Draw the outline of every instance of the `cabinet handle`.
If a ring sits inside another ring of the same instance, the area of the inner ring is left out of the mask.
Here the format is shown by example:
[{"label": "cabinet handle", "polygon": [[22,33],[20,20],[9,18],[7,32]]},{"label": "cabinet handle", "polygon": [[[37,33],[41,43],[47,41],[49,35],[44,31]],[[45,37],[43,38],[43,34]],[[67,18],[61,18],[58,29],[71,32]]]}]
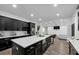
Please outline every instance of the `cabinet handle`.
[{"label": "cabinet handle", "polygon": [[16,50],[18,50],[18,47],[16,47]]},{"label": "cabinet handle", "polygon": [[33,49],[35,47],[30,47],[30,49]]}]

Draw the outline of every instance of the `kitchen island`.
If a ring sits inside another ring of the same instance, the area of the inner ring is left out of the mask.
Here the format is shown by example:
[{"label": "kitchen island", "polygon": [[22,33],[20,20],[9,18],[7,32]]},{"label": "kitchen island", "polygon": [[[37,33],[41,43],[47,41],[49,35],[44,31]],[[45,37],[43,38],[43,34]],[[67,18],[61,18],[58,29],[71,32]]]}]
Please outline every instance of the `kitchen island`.
[{"label": "kitchen island", "polygon": [[51,44],[52,35],[48,35],[40,36],[35,35],[33,36],[26,37],[14,39],[11,41],[13,42],[12,53],[14,55],[40,55],[44,53],[45,51]]}]

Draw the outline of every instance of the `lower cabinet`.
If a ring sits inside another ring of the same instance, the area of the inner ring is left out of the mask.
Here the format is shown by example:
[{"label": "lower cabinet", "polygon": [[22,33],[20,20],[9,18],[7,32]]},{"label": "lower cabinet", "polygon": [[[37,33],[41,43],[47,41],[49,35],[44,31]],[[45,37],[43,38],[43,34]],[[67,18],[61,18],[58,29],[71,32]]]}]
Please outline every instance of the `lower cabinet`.
[{"label": "lower cabinet", "polygon": [[42,41],[41,41],[35,44],[35,55],[41,55],[43,53],[42,48]]},{"label": "lower cabinet", "polygon": [[69,55],[78,55],[77,51],[75,49],[71,43],[69,41]]},{"label": "lower cabinet", "polygon": [[51,37],[50,37],[46,38],[47,49],[50,45],[51,43]]},{"label": "lower cabinet", "polygon": [[41,55],[42,53],[42,42],[43,41],[39,42],[28,47],[24,48],[20,46],[15,43],[13,43],[12,52],[13,55]]},{"label": "lower cabinet", "polygon": [[12,47],[10,39],[0,39],[0,51],[7,49],[11,47]]},{"label": "lower cabinet", "polygon": [[44,53],[47,49],[47,42],[48,41],[44,40],[42,42],[42,52]]}]

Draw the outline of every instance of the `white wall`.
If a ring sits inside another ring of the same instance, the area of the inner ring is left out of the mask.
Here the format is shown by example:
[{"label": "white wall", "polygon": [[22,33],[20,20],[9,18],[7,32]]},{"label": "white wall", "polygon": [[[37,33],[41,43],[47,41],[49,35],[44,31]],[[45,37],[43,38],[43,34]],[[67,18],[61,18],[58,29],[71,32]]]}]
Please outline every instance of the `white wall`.
[{"label": "white wall", "polygon": [[[54,33],[62,35],[67,35],[67,37],[71,37],[71,25],[73,21],[72,22],[72,18],[65,18],[64,20],[63,18],[61,22],[61,19],[59,19],[51,21],[52,22],[51,25],[48,21],[46,26],[45,23],[41,23],[43,27],[44,25],[44,27],[47,26],[48,28],[48,34],[53,34]],[[59,30],[55,30],[54,31],[53,26],[60,26],[62,28]]]},{"label": "white wall", "polygon": [[48,27],[48,34],[52,34],[63,35],[67,35],[67,26],[60,26],[60,29],[55,30],[53,26],[52,27]]},{"label": "white wall", "polygon": [[77,13],[79,10],[77,10],[74,17],[73,16],[73,20],[75,24],[75,39],[78,39],[79,38],[79,34],[78,25],[78,18]]}]

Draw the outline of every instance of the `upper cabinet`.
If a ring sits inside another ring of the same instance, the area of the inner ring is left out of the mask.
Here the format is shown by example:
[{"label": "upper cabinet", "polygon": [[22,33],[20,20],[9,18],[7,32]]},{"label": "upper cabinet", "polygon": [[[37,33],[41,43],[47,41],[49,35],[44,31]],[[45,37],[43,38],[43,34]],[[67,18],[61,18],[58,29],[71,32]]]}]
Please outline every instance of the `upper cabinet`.
[{"label": "upper cabinet", "polygon": [[27,22],[22,21],[15,19],[3,16],[0,16],[0,31],[28,31],[29,27],[29,23]]},{"label": "upper cabinet", "polygon": [[0,16],[0,30],[4,30],[5,20],[3,19],[6,19],[2,17],[4,16]]}]

